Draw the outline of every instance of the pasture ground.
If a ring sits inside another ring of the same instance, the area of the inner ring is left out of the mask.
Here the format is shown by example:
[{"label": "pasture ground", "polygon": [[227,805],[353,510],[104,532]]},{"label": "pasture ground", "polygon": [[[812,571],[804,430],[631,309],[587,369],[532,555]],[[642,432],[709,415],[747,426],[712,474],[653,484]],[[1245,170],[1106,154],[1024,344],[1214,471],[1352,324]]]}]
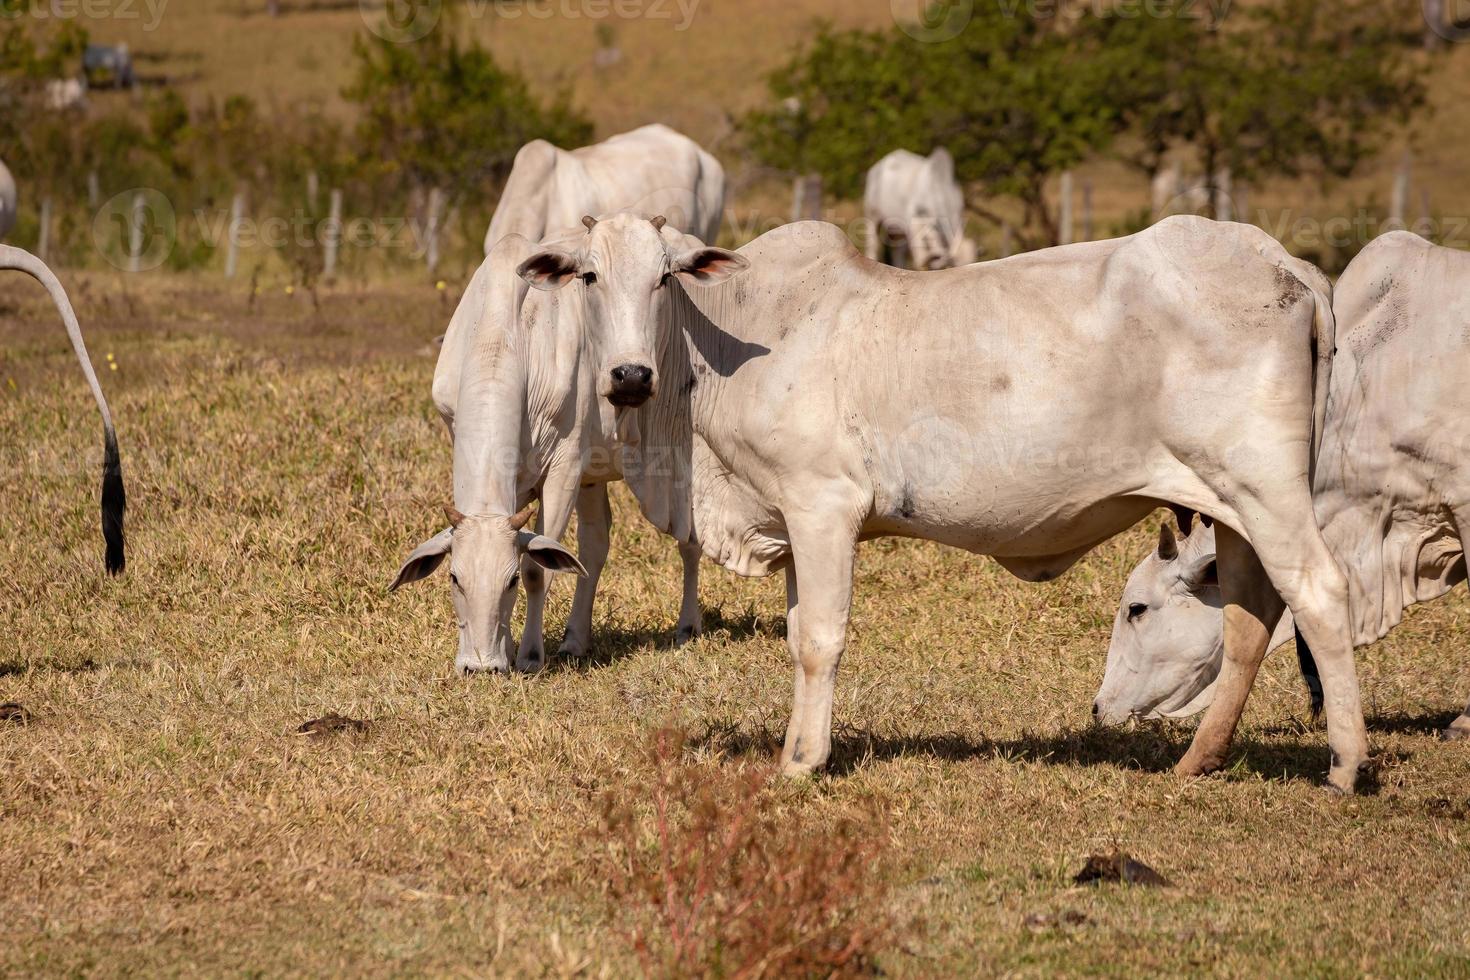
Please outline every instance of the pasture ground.
[{"label": "pasture ground", "polygon": [[[130,569],[117,581],[102,575],[96,501],[99,428],[56,318],[36,286],[7,279],[0,305],[0,696],[33,712],[30,724],[0,723],[0,975],[332,974],[629,975],[636,964],[609,898],[602,816],[607,793],[639,807],[655,777],[643,748],[652,729],[673,724],[690,733],[689,756],[716,771],[771,765],[791,695],[778,580],[744,581],[706,566],[706,636],[683,650],[668,645],[679,602],[675,549],[640,524],[626,494],[617,495],[614,550],[595,618],[597,654],[532,678],[452,678],[453,625],[442,577],[392,597],[384,591],[406,549],[438,527],[448,485],[448,445],[428,400],[435,337],[449,318],[450,298],[415,285],[356,288],[258,299],[198,280],[97,277],[69,281],[90,341],[119,421],[130,500]],[[1325,737],[1299,723],[1303,701],[1290,655],[1268,660],[1226,775],[1186,782],[1168,772],[1190,737],[1183,726],[1105,733],[1087,727],[1119,586],[1154,529],[1144,526],[1103,548],[1055,584],[1024,585],[984,559],[909,541],[868,544],[862,551],[851,645],[840,677],[834,773],[806,784],[771,783],[763,805],[818,840],[834,819],[871,813],[884,845],[877,915],[896,923],[877,964],[894,977],[990,974],[1465,975],[1470,969],[1470,746],[1435,740],[1470,691],[1464,590],[1421,610],[1359,661],[1379,775],[1376,793],[1342,801],[1324,793]],[[1174,880],[1170,889],[1072,886],[1087,854],[1117,844]],[[310,739],[295,728],[331,711],[372,722],[367,732]],[[572,590],[555,585],[549,631],[556,642]]]}]

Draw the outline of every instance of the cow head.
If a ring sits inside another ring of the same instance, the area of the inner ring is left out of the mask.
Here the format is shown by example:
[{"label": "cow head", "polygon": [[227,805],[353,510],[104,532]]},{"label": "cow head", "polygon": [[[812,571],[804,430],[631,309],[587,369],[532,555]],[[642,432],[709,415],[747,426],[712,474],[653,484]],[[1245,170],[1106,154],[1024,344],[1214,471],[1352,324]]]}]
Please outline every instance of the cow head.
[{"label": "cow head", "polygon": [[559,242],[526,259],[516,271],[534,287],[545,290],[561,289],[576,279],[579,296],[574,300],[583,303],[589,344],[596,365],[599,395],[618,407],[638,407],[654,396],[658,386],[658,349],[669,281],[673,278],[704,285],[719,282],[749,266],[747,260],[734,252],[707,246],[678,250],[669,244],[662,218],[620,212],[604,218],[585,217],[586,234],[575,243]]},{"label": "cow head", "polygon": [[[504,673],[510,670],[512,643],[509,627],[517,595],[522,559],[528,559],[551,571],[572,571],[585,575],[585,571],[575,556],[553,539],[524,530],[533,510],[529,506],[515,515],[465,515],[451,508],[446,511],[452,526],[419,545],[404,563],[389,591],[430,575],[449,555],[451,595],[459,628],[459,645],[455,668],[465,675],[484,672]],[[517,669],[535,671],[539,664],[516,664]]]},{"label": "cow head", "polygon": [[1214,532],[1203,525],[1179,542],[1167,524],[1161,528],[1158,548],[1135,568],[1127,580],[1113,629],[1105,677],[1093,706],[1094,715],[1103,724],[1118,724],[1132,717],[1187,717],[1209,704],[1223,658],[1223,616],[1221,595],[1216,574]]}]

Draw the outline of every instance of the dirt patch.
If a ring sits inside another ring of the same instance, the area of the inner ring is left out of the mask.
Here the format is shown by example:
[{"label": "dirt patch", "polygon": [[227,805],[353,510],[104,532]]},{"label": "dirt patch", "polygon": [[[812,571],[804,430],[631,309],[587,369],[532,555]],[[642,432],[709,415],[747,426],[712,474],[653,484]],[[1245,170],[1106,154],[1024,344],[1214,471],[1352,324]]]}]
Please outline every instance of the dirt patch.
[{"label": "dirt patch", "polygon": [[1089,856],[1084,866],[1074,877],[1074,882],[1079,885],[1106,883],[1120,883],[1150,887],[1170,887],[1172,883],[1157,871],[1126,853],[1115,849],[1107,853],[1095,853]]},{"label": "dirt patch", "polygon": [[6,702],[0,705],[0,723],[12,723],[26,725],[30,724],[34,719],[33,713],[17,702]]},{"label": "dirt patch", "polygon": [[315,737],[322,737],[346,732],[353,733],[366,733],[370,727],[370,721],[355,719],[334,713],[329,713],[323,717],[303,722],[296,730],[297,734]]}]

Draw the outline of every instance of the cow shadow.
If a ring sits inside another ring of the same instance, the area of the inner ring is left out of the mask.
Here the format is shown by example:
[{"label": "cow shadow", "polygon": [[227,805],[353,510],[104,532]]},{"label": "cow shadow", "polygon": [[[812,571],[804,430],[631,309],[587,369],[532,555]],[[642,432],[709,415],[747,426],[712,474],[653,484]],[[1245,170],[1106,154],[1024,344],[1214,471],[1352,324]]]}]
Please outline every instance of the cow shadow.
[{"label": "cow shadow", "polygon": [[[1024,732],[1018,737],[999,739],[953,731],[926,734],[894,735],[848,726],[834,728],[831,754],[826,771],[831,778],[842,778],[872,764],[917,756],[958,763],[987,759],[1087,767],[1105,767],[1160,774],[1171,772],[1187,750],[1194,731],[1174,726],[1141,728],[1133,731],[1096,726],[1070,727],[1051,733]],[[1272,780],[1322,783],[1328,762],[1326,745],[1315,739],[1308,743],[1251,736],[1237,737],[1230,752],[1226,772],[1255,775]],[[779,758],[784,732],[770,727],[749,728],[732,722],[714,722],[689,742],[691,747],[711,749],[727,756],[757,759]]]},{"label": "cow shadow", "polygon": [[61,663],[47,660],[26,662],[19,660],[0,661],[0,678],[46,673],[73,674],[93,673],[109,667],[116,668],[132,666],[130,661],[120,660],[103,663],[90,657],[74,663]]},{"label": "cow shadow", "polygon": [[[676,632],[672,627],[664,629],[606,627],[593,632],[593,650],[579,657],[562,657],[552,652],[546,673],[569,673],[584,674],[603,669],[651,649],[668,649],[676,646]],[[759,616],[751,609],[733,617],[720,610],[705,609],[703,613],[702,641],[716,640],[738,643],[759,637],[785,639],[785,618],[772,619]]]}]

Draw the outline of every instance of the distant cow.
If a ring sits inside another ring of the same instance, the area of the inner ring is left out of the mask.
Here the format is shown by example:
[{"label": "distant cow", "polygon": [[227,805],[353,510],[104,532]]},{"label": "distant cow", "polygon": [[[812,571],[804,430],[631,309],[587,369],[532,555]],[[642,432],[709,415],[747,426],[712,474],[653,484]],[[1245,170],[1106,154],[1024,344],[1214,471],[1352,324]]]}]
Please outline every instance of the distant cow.
[{"label": "distant cow", "polygon": [[[429,576],[447,555],[451,558],[451,592],[461,627],[457,669],[464,673],[540,670],[545,665],[543,620],[548,570],[581,574],[559,654],[573,657],[590,651],[592,611],[597,585],[608,554],[612,520],[606,484],[621,478],[621,460],[612,429],[613,411],[600,400],[589,363],[579,356],[587,340],[580,306],[539,291],[529,295],[516,267],[543,246],[512,233],[499,240],[472,280],[446,334],[433,381],[434,400],[453,436],[454,494],[451,527],[418,546],[404,564],[392,588]],[[683,598],[677,630],[679,643],[700,633],[697,545],[683,544]],[[518,585],[524,582],[528,605],[525,629],[513,660],[509,628]],[[558,543],[576,506],[580,561]],[[541,499],[540,535],[528,530],[532,501]],[[687,237],[669,228],[664,234],[681,244]],[[577,287],[593,291],[595,280]],[[688,237],[686,248],[701,243]]]},{"label": "distant cow", "polygon": [[14,227],[17,219],[18,199],[18,192],[13,176],[4,163],[0,160],[0,239],[4,238]]},{"label": "distant cow", "polygon": [[[1348,578],[1353,642],[1359,646],[1373,643],[1399,623],[1406,607],[1441,596],[1466,578],[1466,548],[1470,533],[1470,253],[1437,246],[1407,232],[1394,232],[1374,240],[1351,262],[1336,286],[1333,304],[1339,329],[1326,417],[1314,480],[1316,517],[1329,548]],[[1220,593],[1214,576],[1216,544],[1212,530],[1200,527],[1179,542],[1165,529],[1158,549],[1136,567],[1127,581],[1114,625],[1106,675],[1094,706],[1101,721],[1116,724],[1132,716],[1184,716],[1201,710],[1213,699],[1222,656]],[[1456,738],[1470,734],[1469,706],[1445,734]],[[1276,629],[1272,643],[1279,646],[1293,636],[1289,620]],[[1312,677],[1310,654],[1300,651],[1310,685]]]},{"label": "distant cow", "polygon": [[21,271],[33,277],[46,288],[61,315],[72,345],[102,417],[104,428],[104,453],[101,501],[102,528],[105,544],[105,567],[110,574],[119,574],[125,569],[124,520],[126,501],[116,436],[110,410],[91,364],[77,318],[62,286],[46,265],[34,256],[18,248],[0,245],[0,269]]},{"label": "distant cow", "polygon": [[765,234],[736,253],[710,248],[675,252],[647,219],[617,214],[597,221],[578,243],[550,245],[520,266],[528,282],[547,290],[582,281],[566,299],[588,317],[586,350],[600,394],[617,410],[626,480],[653,523],[740,575],[785,573],[796,690],[782,758],[788,774],[812,772],[829,759],[834,684],[848,629],[857,542],[881,536],[915,536],[990,555],[1019,578],[1046,581],[1165,502],[1215,517],[1222,584],[1234,603],[1227,636],[1229,672],[1179,771],[1198,774],[1221,766],[1284,597],[1317,653],[1326,692],[1332,785],[1351,789],[1367,751],[1347,620],[1347,587],[1313,522],[1308,473],[1313,422],[1321,418],[1333,332],[1326,277],[1254,226],[1172,217],[1128,238],[1066,246],[953,270],[916,274],[867,261],[834,225],[801,221]]},{"label": "distant cow", "polygon": [[721,163],[692,140],[666,126],[657,123],[618,135],[596,144],[569,151],[537,139],[520,149],[484,241],[486,255],[504,235],[516,233],[533,242],[580,227],[581,218],[629,208],[663,215],[676,227],[710,243],[718,240],[725,197],[725,176]]},{"label": "distant cow", "polygon": [[964,265],[976,261],[976,244],[964,235],[965,211],[963,193],[955,177],[953,160],[946,150],[938,147],[927,158],[905,150],[894,150],[871,168],[867,175],[864,206],[868,228],[867,257],[920,270]]}]

